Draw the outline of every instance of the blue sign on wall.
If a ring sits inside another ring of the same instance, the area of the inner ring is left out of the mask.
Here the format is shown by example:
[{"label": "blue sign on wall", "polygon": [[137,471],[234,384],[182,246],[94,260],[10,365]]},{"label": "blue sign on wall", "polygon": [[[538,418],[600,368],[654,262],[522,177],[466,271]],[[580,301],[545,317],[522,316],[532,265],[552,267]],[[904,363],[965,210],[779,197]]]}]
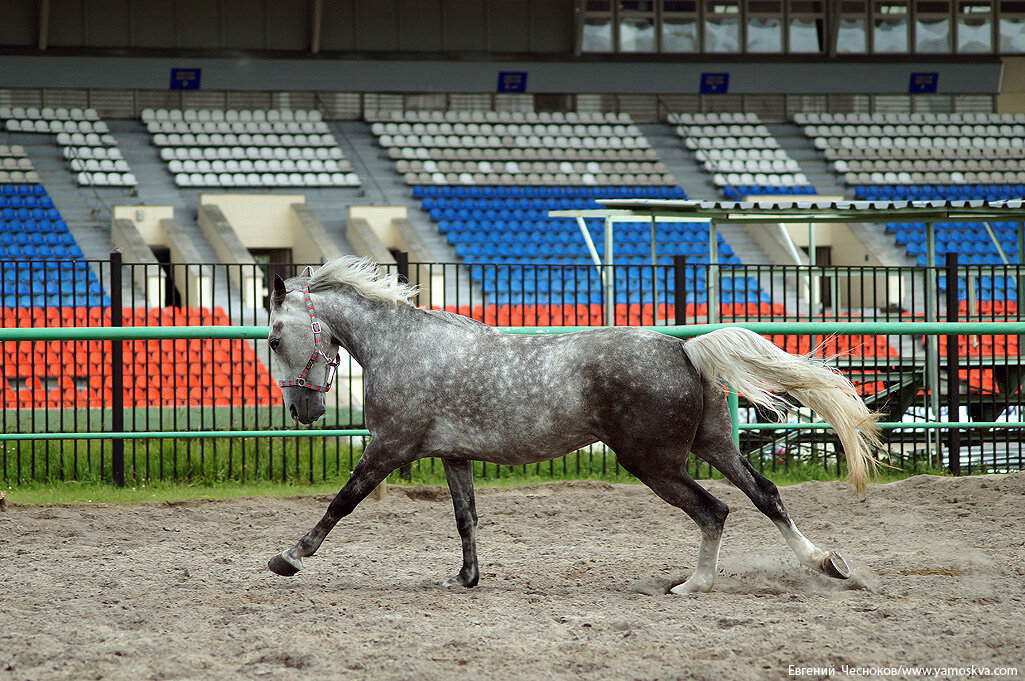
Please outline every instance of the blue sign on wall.
[{"label": "blue sign on wall", "polygon": [[938,84],[938,72],[912,72],[910,76],[909,93],[914,94],[936,93]]},{"label": "blue sign on wall", "polygon": [[728,92],[729,78],[729,73],[701,73],[699,94],[725,94]]},{"label": "blue sign on wall", "polygon": [[201,69],[197,68],[189,69],[176,68],[171,69],[170,82],[170,90],[196,90],[200,89],[201,75]]},{"label": "blue sign on wall", "polygon": [[502,71],[498,75],[497,93],[522,93],[526,92],[527,72],[510,72]]}]

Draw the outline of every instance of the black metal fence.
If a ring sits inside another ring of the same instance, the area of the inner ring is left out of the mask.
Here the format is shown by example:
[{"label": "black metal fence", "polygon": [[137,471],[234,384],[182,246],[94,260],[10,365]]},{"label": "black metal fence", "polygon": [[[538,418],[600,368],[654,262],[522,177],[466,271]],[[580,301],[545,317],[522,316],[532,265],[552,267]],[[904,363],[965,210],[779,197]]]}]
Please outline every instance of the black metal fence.
[{"label": "black metal fence", "polygon": [[[152,341],[3,342],[0,425],[3,433],[79,433],[179,431],[179,439],[0,441],[0,479],[6,482],[112,479],[112,462],[122,457],[129,482],[205,479],[312,481],[346,476],[363,448],[363,437],[189,437],[193,431],[292,431],[270,373],[269,351],[263,341],[179,339]],[[635,259],[607,268],[575,264],[417,264],[400,259],[402,274],[421,289],[417,303],[451,310],[500,326],[561,326],[694,324],[712,321],[942,321],[1021,320],[1021,272],[1017,266],[960,266],[951,260],[942,268],[719,266],[681,259],[651,266]],[[995,422],[1021,420],[1021,350],[1018,336],[961,336],[930,342],[920,336],[824,336],[804,334],[772,337],[789,351],[829,356],[887,421],[907,421],[908,427],[887,431],[888,453],[897,466],[942,465],[961,472],[1025,468],[1021,429],[992,427]],[[1,327],[260,325],[267,323],[267,288],[273,273],[297,274],[301,265],[122,264],[114,258],[73,267],[40,261],[0,261],[2,288]],[[744,430],[741,446],[757,467],[772,470],[802,466],[841,467],[831,432]],[[320,429],[362,428],[362,373],[355,361],[344,360]],[[530,467],[528,472],[543,477],[622,474],[612,453],[599,446],[562,460]],[[915,430],[914,422],[947,420],[988,423],[988,427],[942,431]],[[741,419],[750,423],[769,419],[742,403]],[[489,464],[477,469],[482,476],[506,475],[509,470]],[[420,462],[421,473],[441,472],[435,461]],[[810,421],[811,415],[798,410],[792,418]],[[696,476],[711,473],[694,463]]]}]

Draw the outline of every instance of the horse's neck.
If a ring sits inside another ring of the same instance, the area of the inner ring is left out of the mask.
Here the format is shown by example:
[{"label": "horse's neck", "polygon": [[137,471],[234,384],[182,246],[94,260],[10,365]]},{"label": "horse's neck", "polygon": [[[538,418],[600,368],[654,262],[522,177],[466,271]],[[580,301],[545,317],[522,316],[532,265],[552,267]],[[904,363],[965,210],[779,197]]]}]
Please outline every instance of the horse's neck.
[{"label": "horse's neck", "polygon": [[344,286],[334,292],[319,297],[315,304],[317,316],[322,318],[335,337],[350,355],[364,368],[377,356],[384,352],[394,352],[396,348],[402,347],[412,331],[418,313],[414,308],[401,303],[397,304],[369,299]]}]

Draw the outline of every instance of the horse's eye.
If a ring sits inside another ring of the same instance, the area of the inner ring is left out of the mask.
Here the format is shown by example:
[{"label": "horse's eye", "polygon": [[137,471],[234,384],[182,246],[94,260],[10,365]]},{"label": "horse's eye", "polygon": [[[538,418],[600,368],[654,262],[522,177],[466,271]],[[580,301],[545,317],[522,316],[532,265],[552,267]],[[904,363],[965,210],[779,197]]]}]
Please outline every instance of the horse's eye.
[{"label": "horse's eye", "polygon": [[271,350],[277,352],[280,345],[280,338],[275,337],[270,339],[269,339],[268,343]]}]

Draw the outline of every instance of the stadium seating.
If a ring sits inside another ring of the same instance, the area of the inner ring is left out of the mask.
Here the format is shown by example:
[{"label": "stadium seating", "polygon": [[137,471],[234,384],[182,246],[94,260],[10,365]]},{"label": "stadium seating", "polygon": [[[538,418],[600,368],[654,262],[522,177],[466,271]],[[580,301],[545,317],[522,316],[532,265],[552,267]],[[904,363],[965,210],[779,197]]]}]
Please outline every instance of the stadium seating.
[{"label": "stadium seating", "polygon": [[[34,184],[0,184],[0,324],[6,327],[110,326],[110,301],[42,185]],[[124,369],[126,406],[183,406],[279,403],[280,392],[248,343],[229,340],[126,341]],[[109,342],[76,341],[55,343],[3,342],[0,356],[4,369],[0,392],[1,408],[109,407],[110,401]],[[124,325],[229,325],[223,310],[144,309],[125,309]]]},{"label": "stadium seating", "polygon": [[409,185],[548,186],[670,186],[676,183],[647,140],[626,114],[471,112],[367,112],[367,120],[372,122],[372,130]]},{"label": "stadium seating", "polygon": [[[493,326],[599,326],[605,324],[603,307],[600,303],[574,304],[511,304],[507,303],[482,305],[448,305],[445,310],[465,316]],[[615,325],[650,325],[676,319],[676,306],[671,303],[656,305],[619,303],[614,306]],[[763,303],[725,303],[720,305],[720,319],[724,321],[735,320],[770,319],[784,313],[782,304]],[[686,319],[705,319],[708,313],[708,304],[687,303],[683,313]]]},{"label": "stadium seating", "polygon": [[924,114],[801,114],[794,117],[848,185],[996,185],[1025,183],[1025,114]]},{"label": "stadium seating", "polygon": [[[0,107],[0,120],[4,120],[6,129],[12,132],[21,132],[53,134],[80,186],[99,186],[132,187],[137,186],[137,180],[118,149],[116,140],[94,109],[41,108],[29,107]],[[19,179],[0,180],[14,182],[39,182],[38,176],[27,176]]]},{"label": "stadium seating", "polygon": [[0,303],[5,307],[60,306],[96,306],[109,305],[109,297],[105,296],[98,280],[83,258],[83,254],[42,185],[34,184],[0,184],[0,277],[3,283]]},{"label": "stadium seating", "polygon": [[356,187],[361,183],[317,110],[183,110],[147,109],[142,112],[142,119],[178,187],[231,188],[302,187]]},{"label": "stadium seating", "polygon": [[[977,335],[975,336],[958,336],[958,356],[970,360],[977,358],[985,359],[1020,358],[1021,350],[1018,335]],[[970,303],[962,296],[959,305],[959,315],[963,318],[971,318],[984,321],[1014,319],[1018,317],[1018,306],[1016,300],[1004,300],[984,299]],[[989,394],[999,393],[994,370],[974,367],[959,369],[960,380],[974,391]],[[947,343],[942,339],[938,345],[938,353],[941,358],[946,358],[948,354]],[[1013,297],[1013,290],[1009,295],[1001,291],[1000,298]],[[1007,281],[1014,282],[1009,276]]]},{"label": "stadium seating", "polygon": [[35,183],[39,181],[38,174],[35,170],[23,147],[19,145],[0,145],[0,185],[18,183]]},{"label": "stadium seating", "polygon": [[[798,114],[795,119],[860,200],[995,200],[1025,197],[1025,114],[824,114]],[[996,244],[982,224],[963,222],[935,223],[937,265],[946,253],[957,253],[961,265],[1003,265],[1001,250],[1010,263],[1018,260],[1016,226],[1012,223],[992,223]],[[924,223],[887,223],[886,228],[897,244],[922,267],[927,264],[925,227]],[[986,301],[1016,298],[1016,281],[997,272],[980,272],[975,279],[977,300]],[[959,282],[959,298],[964,300],[969,293],[964,277]],[[941,290],[946,288],[946,279],[941,277]]]},{"label": "stadium seating", "polygon": [[[124,402],[127,407],[227,405],[231,404],[268,405],[281,403],[281,393],[250,344],[241,340],[176,340],[126,341],[123,346]],[[4,408],[38,408],[109,407],[111,398],[110,341],[71,341],[54,343],[3,342],[1,355],[4,367],[4,382],[0,384],[0,404]],[[0,310],[0,319],[5,327],[29,327],[110,326],[110,308],[36,308]],[[125,326],[229,325],[230,321],[222,309],[146,308],[125,308],[123,316]]]},{"label": "stadium seating", "polygon": [[713,181],[726,198],[770,194],[814,194],[815,190],[794,159],[789,156],[755,114],[709,113],[705,114],[670,114],[668,121],[676,126],[676,131],[704,169],[713,176]]},{"label": "stadium seating", "polygon": [[[429,213],[490,304],[479,312],[504,311],[513,319],[588,319],[601,314],[602,286],[574,219],[548,217],[552,209],[597,209],[596,197],[687,198],[645,137],[626,114],[421,111],[367,113],[374,134]],[[650,226],[617,225],[615,245],[617,316],[651,322],[655,305],[671,305],[674,282],[652,284]],[[683,223],[659,223],[655,240],[659,266],[666,266],[675,255],[687,255],[695,266],[707,262],[707,227]],[[723,304],[760,304],[765,298],[753,280],[725,278],[721,286]],[[707,303],[703,267],[690,268],[687,302],[694,305]],[[719,251],[721,264],[739,263],[728,243],[720,238]],[[590,220],[592,239],[602,248],[601,222]]]},{"label": "stadium seating", "polygon": [[[597,209],[596,197],[686,198],[682,189],[666,187],[414,187],[414,192],[471,273],[472,277],[493,304],[535,305],[600,304],[602,295],[601,279],[587,266],[592,263],[575,219],[548,217],[549,210]],[[654,304],[649,225],[623,224],[616,227],[614,249],[617,266],[617,304]],[[685,255],[694,266],[708,262],[708,228],[700,223],[657,223],[656,236],[657,263],[662,266],[670,265],[675,255]],[[754,279],[723,277],[721,299],[724,304],[767,302]],[[704,268],[691,268],[687,300],[691,303],[707,303]],[[740,262],[720,234],[719,264],[736,264]],[[658,304],[672,304],[673,280],[660,283]],[[593,240],[601,245],[603,238],[601,221],[588,220]],[[522,266],[495,268],[495,264]]]},{"label": "stadium seating", "polygon": [[[958,222],[935,223],[935,248],[937,265],[942,264],[943,256],[948,253],[959,253],[959,263],[967,265],[1002,265],[996,245],[989,236],[982,224]],[[926,253],[926,235],[924,223],[886,223],[886,230],[893,235],[898,246],[903,248],[909,256],[915,257],[919,266],[925,266],[927,262]],[[993,222],[991,226],[1001,248],[1013,263],[1017,250],[1017,224],[1008,222]]]}]

